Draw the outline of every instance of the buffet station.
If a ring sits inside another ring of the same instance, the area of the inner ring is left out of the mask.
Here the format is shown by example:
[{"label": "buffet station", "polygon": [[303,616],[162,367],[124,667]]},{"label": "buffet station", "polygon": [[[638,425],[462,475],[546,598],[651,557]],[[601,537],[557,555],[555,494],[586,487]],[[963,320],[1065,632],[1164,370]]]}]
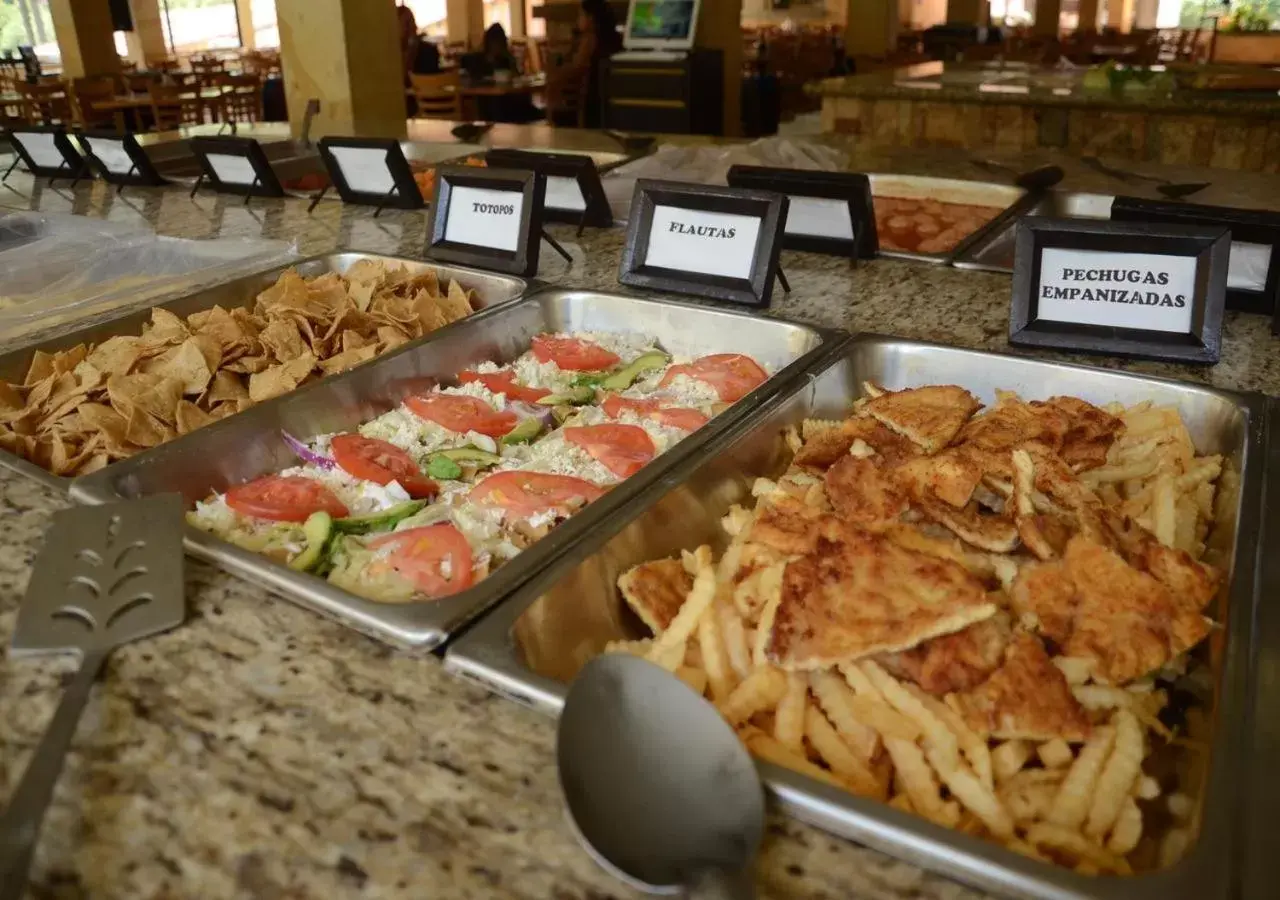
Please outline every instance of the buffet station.
[{"label": "buffet station", "polygon": [[1280,640],[1276,561],[1280,346],[1273,332],[1280,272],[1280,191],[1249,173],[1092,163],[1064,154],[876,153],[834,137],[740,141],[576,133],[565,147],[534,127],[434,139],[296,141],[265,130],[142,141],[39,130],[7,134],[13,165],[0,194],[0,634],[9,648],[0,663],[0,896],[99,896],[631,896],[638,891],[732,897],[1259,898],[1272,895]]}]

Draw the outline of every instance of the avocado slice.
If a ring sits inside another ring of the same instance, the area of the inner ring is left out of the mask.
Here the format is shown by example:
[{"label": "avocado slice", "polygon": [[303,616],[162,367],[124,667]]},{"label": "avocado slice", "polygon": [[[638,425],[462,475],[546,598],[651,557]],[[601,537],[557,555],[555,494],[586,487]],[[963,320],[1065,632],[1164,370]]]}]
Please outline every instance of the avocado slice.
[{"label": "avocado slice", "polygon": [[592,386],[581,385],[583,386],[572,387],[561,393],[551,395],[541,398],[536,402],[540,405],[550,406],[573,405],[579,405],[590,403],[595,398],[595,390]]},{"label": "avocado slice", "polygon": [[641,355],[627,365],[602,380],[599,384],[600,389],[611,391],[621,391],[630,387],[643,373],[659,369],[666,365],[671,357],[659,351],[652,351]]},{"label": "avocado slice", "polygon": [[562,425],[570,418],[578,412],[577,408],[573,406],[561,405],[553,408],[552,413],[554,420],[558,425]]},{"label": "avocado slice", "polygon": [[512,445],[531,442],[542,432],[542,424],[537,418],[526,418],[511,431],[501,438],[501,444],[506,445]]},{"label": "avocado slice", "polygon": [[291,568],[297,571],[307,572],[317,568],[321,562],[335,523],[329,512],[317,511],[309,516],[305,522],[303,528],[306,544],[304,550],[288,563]]},{"label": "avocado slice", "polygon": [[[406,501],[371,515],[345,517],[333,521],[332,526],[337,532],[347,534],[363,534],[376,530],[389,530],[402,520],[418,512],[427,504],[427,499]],[[314,514],[306,523],[309,527]]]}]

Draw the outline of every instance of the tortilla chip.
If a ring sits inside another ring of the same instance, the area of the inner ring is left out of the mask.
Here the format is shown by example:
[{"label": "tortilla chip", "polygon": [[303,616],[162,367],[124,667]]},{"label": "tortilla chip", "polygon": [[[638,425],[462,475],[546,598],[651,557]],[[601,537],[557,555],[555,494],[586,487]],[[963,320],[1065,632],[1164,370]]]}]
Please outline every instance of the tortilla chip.
[{"label": "tortilla chip", "polygon": [[153,343],[163,340],[178,343],[188,338],[189,331],[182,319],[173,313],[161,307],[152,308],[152,316],[150,325],[144,328],[144,337]]},{"label": "tortilla chip", "polygon": [[185,399],[180,401],[176,410],[176,429],[179,435],[185,434],[212,423],[215,419],[195,404]]},{"label": "tortilla chip", "polygon": [[473,312],[472,292],[465,290],[456,281],[450,280],[447,296],[441,297],[440,304],[445,313],[448,323],[464,318]]},{"label": "tortilla chip", "polygon": [[0,382],[0,411],[19,411],[25,408],[25,401],[16,387],[4,382]]},{"label": "tortilla chip", "polygon": [[204,396],[204,402],[207,408],[216,403],[226,400],[237,400],[249,397],[248,390],[240,376],[224,369],[217,372],[214,377],[209,389]]},{"label": "tortilla chip", "polygon": [[106,439],[108,445],[122,446],[127,442],[127,434],[128,425],[127,418],[111,407],[101,403],[87,403],[80,406],[78,413],[83,423],[103,434]]},{"label": "tortilla chip", "polygon": [[261,402],[294,389],[308,376],[316,365],[316,356],[308,351],[297,358],[252,375],[249,381],[249,398],[254,402]]},{"label": "tortilla chip", "polygon": [[108,396],[113,407],[123,415],[129,416],[134,410],[140,410],[166,423],[173,423],[177,405],[182,396],[183,386],[179,380],[156,374],[137,373],[132,375],[112,376],[107,383]]},{"label": "tortilla chip", "polygon": [[55,375],[52,355],[41,350],[36,350],[33,354],[23,384],[25,386],[33,386]]},{"label": "tortilla chip", "polygon": [[378,354],[378,349],[375,344],[343,352],[320,361],[319,365],[324,375],[332,375],[346,370],[371,359]]},{"label": "tortilla chip", "polygon": [[450,321],[438,297],[425,291],[420,291],[413,298],[413,303],[418,313],[419,334],[425,333],[447,325]]},{"label": "tortilla chip", "polygon": [[371,346],[375,346],[376,342],[353,330],[342,331],[340,344],[342,353],[363,347]]},{"label": "tortilla chip", "polygon": [[128,375],[142,355],[144,342],[140,337],[130,336],[114,336],[94,348],[85,361],[102,372],[109,374]]},{"label": "tortilla chip", "polygon": [[224,366],[224,370],[233,373],[246,374],[250,375],[264,371],[272,365],[272,360],[266,356],[246,356]]},{"label": "tortilla chip", "polygon": [[146,371],[175,379],[182,383],[184,394],[193,395],[203,393],[209,384],[221,360],[220,348],[215,339],[207,336],[193,335],[177,347],[147,365]]},{"label": "tortilla chip", "polygon": [[308,344],[303,340],[296,323],[286,317],[271,321],[258,337],[262,343],[278,362],[287,362],[297,358],[309,350]]},{"label": "tortilla chip", "polygon": [[166,430],[162,424],[143,410],[139,408],[134,408],[129,412],[126,429],[126,438],[128,442],[142,448],[147,448],[156,446],[166,440]]},{"label": "tortilla chip", "polygon": [[87,356],[88,348],[83,343],[68,350],[61,351],[55,354],[52,363],[55,372],[59,374],[71,373]]}]

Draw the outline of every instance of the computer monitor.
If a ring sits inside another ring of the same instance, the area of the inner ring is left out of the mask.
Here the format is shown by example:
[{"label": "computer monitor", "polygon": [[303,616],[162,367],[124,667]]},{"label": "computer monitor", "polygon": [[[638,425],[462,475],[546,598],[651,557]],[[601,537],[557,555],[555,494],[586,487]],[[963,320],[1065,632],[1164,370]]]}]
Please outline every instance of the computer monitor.
[{"label": "computer monitor", "polygon": [[698,12],[701,0],[630,0],[624,45],[628,49],[688,50],[693,47]]}]

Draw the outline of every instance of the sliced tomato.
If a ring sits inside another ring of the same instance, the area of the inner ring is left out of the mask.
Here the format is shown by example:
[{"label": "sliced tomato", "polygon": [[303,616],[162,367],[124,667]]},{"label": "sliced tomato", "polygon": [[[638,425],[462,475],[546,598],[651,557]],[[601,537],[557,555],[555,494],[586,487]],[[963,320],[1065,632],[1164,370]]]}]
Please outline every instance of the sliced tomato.
[{"label": "sliced tomato", "polygon": [[430,597],[440,597],[459,592],[470,586],[474,580],[472,550],[465,536],[453,524],[443,523],[399,531],[376,539],[369,544],[374,549],[391,548],[388,562],[395,571],[412,581],[418,590]]},{"label": "sliced tomato", "polygon": [[485,401],[469,396],[432,393],[408,397],[404,402],[413,413],[446,429],[459,433],[473,431],[495,438],[503,437],[519,423],[515,413],[508,411],[496,411]]},{"label": "sliced tomato", "polygon": [[768,376],[764,369],[750,357],[740,354],[715,354],[698,359],[691,363],[670,366],[660,383],[660,387],[665,387],[677,376],[682,374],[711,385],[722,402],[735,402],[765,381]]},{"label": "sliced tomato", "polygon": [[656,450],[654,443],[644,429],[633,425],[596,425],[564,428],[563,433],[566,441],[583,449],[617,476],[624,478],[634,474],[654,457]]},{"label": "sliced tomato", "polygon": [[226,495],[226,503],[239,514],[276,521],[302,522],[315,512],[324,511],[336,518],[348,516],[348,508],[326,486],[315,480],[300,476],[267,476],[230,489]]},{"label": "sliced tomato", "polygon": [[578,338],[539,334],[532,339],[531,348],[536,359],[542,363],[553,362],[562,369],[577,371],[596,371],[609,368],[620,362],[620,356],[590,341]]},{"label": "sliced tomato", "polygon": [[575,477],[519,470],[506,470],[486,477],[471,490],[468,499],[475,503],[499,506],[515,517],[525,518],[550,509],[562,515],[568,515],[603,495],[605,490],[591,481]]},{"label": "sliced tomato", "polygon": [[663,407],[658,400],[650,399],[625,398],[609,392],[602,401],[602,408],[606,415],[616,419],[624,412],[631,412],[635,415],[651,419],[667,427],[688,431],[693,431],[705,425],[709,419],[706,415],[695,409],[683,407]]},{"label": "sliced tomato", "polygon": [[404,451],[389,442],[356,434],[344,434],[334,437],[331,443],[331,452],[338,465],[351,476],[381,485],[385,485],[394,480],[400,484],[411,497],[418,499],[430,498],[438,494],[438,486],[433,480],[425,476],[415,461]]},{"label": "sliced tomato", "polygon": [[513,373],[505,370],[491,373],[481,373],[469,370],[462,372],[459,376],[460,383],[479,383],[492,392],[505,394],[508,400],[521,402],[534,403],[542,398],[551,395],[551,390],[521,385],[516,381]]}]

